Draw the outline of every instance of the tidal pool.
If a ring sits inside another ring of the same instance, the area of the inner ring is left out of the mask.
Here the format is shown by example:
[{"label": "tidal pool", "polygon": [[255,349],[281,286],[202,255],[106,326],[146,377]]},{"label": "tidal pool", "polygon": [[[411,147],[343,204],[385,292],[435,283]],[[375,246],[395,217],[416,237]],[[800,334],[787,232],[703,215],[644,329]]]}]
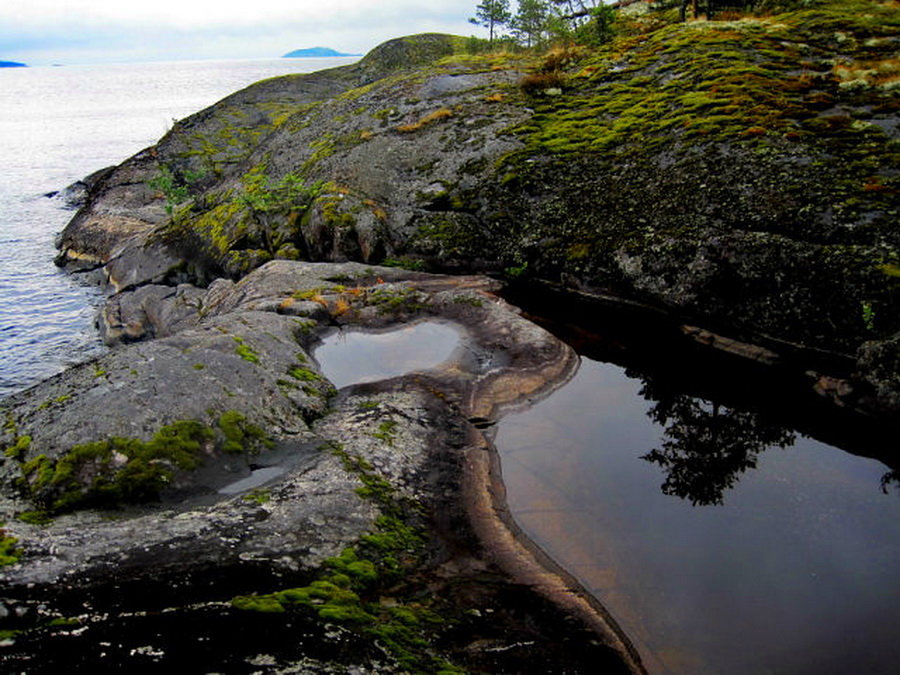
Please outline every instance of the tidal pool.
[{"label": "tidal pool", "polygon": [[575,379],[534,407],[502,419],[495,437],[512,514],[525,532],[609,609],[639,650],[650,673],[894,673],[900,657],[900,494],[881,480],[889,469],[877,460],[853,455],[773,423],[765,414],[677,390],[666,383],[614,365],[584,358]]},{"label": "tidal pool", "polygon": [[425,321],[413,325],[376,332],[357,329],[343,329],[328,335],[316,349],[314,355],[324,375],[338,388],[350,385],[387,379],[408,373],[435,367],[450,358],[461,342],[461,331],[447,322]]}]

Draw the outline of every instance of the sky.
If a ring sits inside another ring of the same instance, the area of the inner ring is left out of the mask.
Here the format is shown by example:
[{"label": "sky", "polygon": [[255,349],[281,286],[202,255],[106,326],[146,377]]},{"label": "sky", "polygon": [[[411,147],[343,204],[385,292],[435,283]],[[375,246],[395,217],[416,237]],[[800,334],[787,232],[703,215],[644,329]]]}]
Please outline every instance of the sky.
[{"label": "sky", "polygon": [[6,0],[0,3],[0,60],[17,61],[33,65],[72,64],[218,58],[275,58],[295,49],[323,46],[350,53],[364,53],[387,39],[422,32],[445,32],[466,35],[486,35],[486,31],[467,22],[478,0],[446,0],[432,3],[411,0],[137,0]]}]

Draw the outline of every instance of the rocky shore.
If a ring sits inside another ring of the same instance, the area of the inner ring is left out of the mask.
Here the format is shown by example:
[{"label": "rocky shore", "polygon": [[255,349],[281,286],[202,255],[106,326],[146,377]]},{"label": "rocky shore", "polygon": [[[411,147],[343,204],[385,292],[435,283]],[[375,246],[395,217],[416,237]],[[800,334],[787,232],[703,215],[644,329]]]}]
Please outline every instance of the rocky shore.
[{"label": "rocky shore", "polygon": [[[171,666],[237,672],[642,672],[641,661],[608,614],[520,533],[509,518],[489,429],[506,410],[533,402],[567,381],[578,357],[497,295],[503,280],[533,284],[591,301],[625,302],[668,316],[698,343],[773,366],[790,366],[834,405],[890,420],[900,408],[897,209],[898,95],[886,69],[900,39],[900,16],[892,3],[866,0],[858,13],[832,2],[740,20],[673,24],[662,13],[621,20],[615,41],[598,51],[572,47],[545,54],[466,54],[460,37],[426,35],[390,41],[351,67],[262,81],[179,123],[156,145],[68,191],[84,204],[58,239],[59,263],[74,273],[99,274],[114,292],[97,322],[111,352],[4,401],[0,464],[1,664],[30,672],[52,672],[65,662],[79,668]],[[314,361],[315,344],[336,325],[380,329],[426,318],[452,322],[463,330],[465,347],[437,369],[336,391]]]},{"label": "rocky shore", "polygon": [[[21,552],[18,563],[2,568],[4,621],[9,641],[0,656],[9,667],[51,671],[56,662],[45,655],[92,646],[78,666],[179,663],[184,660],[180,621],[195,616],[232,626],[276,614],[320,632],[318,646],[232,643],[207,663],[251,668],[254,657],[272,657],[271,672],[342,672],[352,664],[366,672],[479,670],[513,672],[537,660],[550,672],[586,672],[586,663],[607,663],[611,671],[640,671],[640,663],[610,618],[560,570],[555,570],[509,526],[494,450],[482,434],[506,408],[539,398],[566,380],[576,361],[575,353],[492,294],[498,285],[479,277],[444,277],[351,263],[333,264],[274,261],[236,282],[221,280],[206,289],[144,287],[115,297],[104,314],[107,340],[119,341],[152,331],[157,339],[119,345],[105,356],[4,401],[6,420],[2,512]],[[382,328],[428,317],[452,322],[465,330],[464,346],[439,369],[335,392],[311,356],[319,335],[337,325]],[[318,583],[341,595],[304,602],[294,596]],[[277,476],[241,491],[238,481],[272,469]],[[154,616],[154,638],[130,634]],[[157,447],[134,448],[134,439],[167,439]],[[99,658],[97,640],[121,639]],[[180,619],[162,627],[157,616],[171,612]]]}]

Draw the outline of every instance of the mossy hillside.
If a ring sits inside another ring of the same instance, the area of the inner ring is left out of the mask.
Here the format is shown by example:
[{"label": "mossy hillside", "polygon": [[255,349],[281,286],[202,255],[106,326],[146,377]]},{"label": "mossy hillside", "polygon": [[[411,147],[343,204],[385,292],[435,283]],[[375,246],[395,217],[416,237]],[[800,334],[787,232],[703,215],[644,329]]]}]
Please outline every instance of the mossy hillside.
[{"label": "mossy hillside", "polygon": [[27,495],[44,513],[55,514],[87,507],[105,508],[156,500],[178,472],[189,472],[198,469],[204,461],[218,453],[254,453],[272,446],[272,442],[264,431],[236,411],[227,411],[217,418],[213,427],[196,420],[181,420],[162,427],[149,439],[114,437],[105,440],[77,445],[53,459],[33,448],[28,459],[20,452],[17,457],[21,464],[22,488]]},{"label": "mossy hillside", "polygon": [[[610,288],[721,321],[797,341],[851,352],[860,342],[897,331],[897,283],[880,271],[897,260],[897,112],[900,107],[890,64],[900,30],[896,3],[862,2],[851,5],[821,1],[802,11],[731,21],[672,25],[652,16],[626,27],[625,34],[601,51],[582,52],[568,72],[562,96],[529,96],[536,115],[515,130],[527,147],[501,161],[502,179],[493,200],[510,206],[494,218],[499,254],[514,265],[528,264],[529,273],[553,279],[563,276],[589,286]],[[860,308],[872,304],[879,322],[865,321]]]},{"label": "mossy hillside", "polygon": [[[447,148],[472,135],[455,120],[467,125],[503,107],[502,99],[492,87],[457,94],[452,105],[442,105],[444,98],[421,99],[419,91],[434,79],[510,70],[516,62],[510,55],[446,56],[435,63],[433,53],[426,65],[410,72],[408,66],[373,82],[347,90],[332,99],[301,107],[268,134],[242,164],[230,168],[213,186],[198,185],[199,191],[177,212],[167,240],[196,265],[237,278],[271,258],[332,259],[354,259],[376,262],[391,254],[397,239],[391,228],[397,200],[406,208],[405,200],[388,188],[396,182],[358,167],[379,164],[382,151],[395,143],[394,137],[403,137],[403,145],[416,152],[424,133],[438,134]],[[323,185],[323,189],[304,210],[272,209],[263,219],[245,207],[247,194],[262,174],[271,188],[294,176],[308,186]],[[450,47],[438,51],[440,55],[452,54],[464,43],[455,39],[438,40]],[[438,165],[439,147],[429,147],[431,169]],[[423,186],[431,179],[422,161],[417,163]],[[418,44],[417,37],[397,44]]]},{"label": "mossy hillside", "polygon": [[[694,141],[742,141],[754,147],[767,145],[774,138],[832,142],[813,120],[827,115],[835,105],[859,105],[854,120],[898,111],[888,73],[879,85],[857,87],[866,90],[863,101],[848,94],[854,64],[882,63],[885,70],[892,61],[900,28],[895,4],[862,0],[848,4],[821,0],[809,10],[735,20],[676,24],[661,23],[657,17],[626,20],[625,35],[602,50],[582,53],[583,57],[565,80],[565,97],[537,97],[535,118],[518,129],[532,149],[561,153],[591,151],[645,154],[658,148]],[[878,133],[858,123],[849,132],[851,146]]]},{"label": "mossy hillside", "polygon": [[439,633],[446,628],[446,621],[437,610],[439,603],[433,596],[417,593],[414,599],[406,597],[415,586],[406,578],[422,564],[427,539],[419,505],[398,493],[366,460],[347,451],[342,444],[332,442],[323,447],[341,459],[345,469],[359,478],[362,485],[357,491],[360,496],[376,504],[381,512],[372,531],[361,538],[358,544],[327,560],[314,580],[308,585],[261,595],[238,596],[231,602],[237,610],[271,613],[311,612],[322,621],[342,625],[372,639],[408,673],[462,673],[443,657],[435,646]]},{"label": "mossy hillside", "polygon": [[467,46],[464,38],[441,34],[420,34],[389,41],[373,50],[357,63],[320,72],[281,76],[264,80],[233,94],[217,104],[176,123],[157,149],[161,160],[178,163],[178,170],[202,171],[211,180],[223,177],[248,158],[264,137],[293,117],[293,124],[302,123],[304,113],[314,109],[321,101],[398,73],[431,64],[448,55],[463,52]]}]

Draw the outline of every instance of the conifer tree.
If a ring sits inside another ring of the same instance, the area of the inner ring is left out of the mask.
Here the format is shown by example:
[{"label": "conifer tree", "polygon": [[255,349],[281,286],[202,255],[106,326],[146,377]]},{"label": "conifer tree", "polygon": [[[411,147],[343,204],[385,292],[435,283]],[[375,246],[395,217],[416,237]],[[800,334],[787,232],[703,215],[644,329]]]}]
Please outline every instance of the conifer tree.
[{"label": "conifer tree", "polygon": [[519,41],[529,47],[539,43],[545,34],[551,14],[549,4],[543,0],[519,0],[518,11],[511,21],[511,26],[516,37]]},{"label": "conifer tree", "polygon": [[492,42],[495,34],[495,31],[510,21],[511,17],[509,6],[509,0],[483,0],[476,6],[476,17],[468,19],[471,23],[489,28],[489,41]]}]

